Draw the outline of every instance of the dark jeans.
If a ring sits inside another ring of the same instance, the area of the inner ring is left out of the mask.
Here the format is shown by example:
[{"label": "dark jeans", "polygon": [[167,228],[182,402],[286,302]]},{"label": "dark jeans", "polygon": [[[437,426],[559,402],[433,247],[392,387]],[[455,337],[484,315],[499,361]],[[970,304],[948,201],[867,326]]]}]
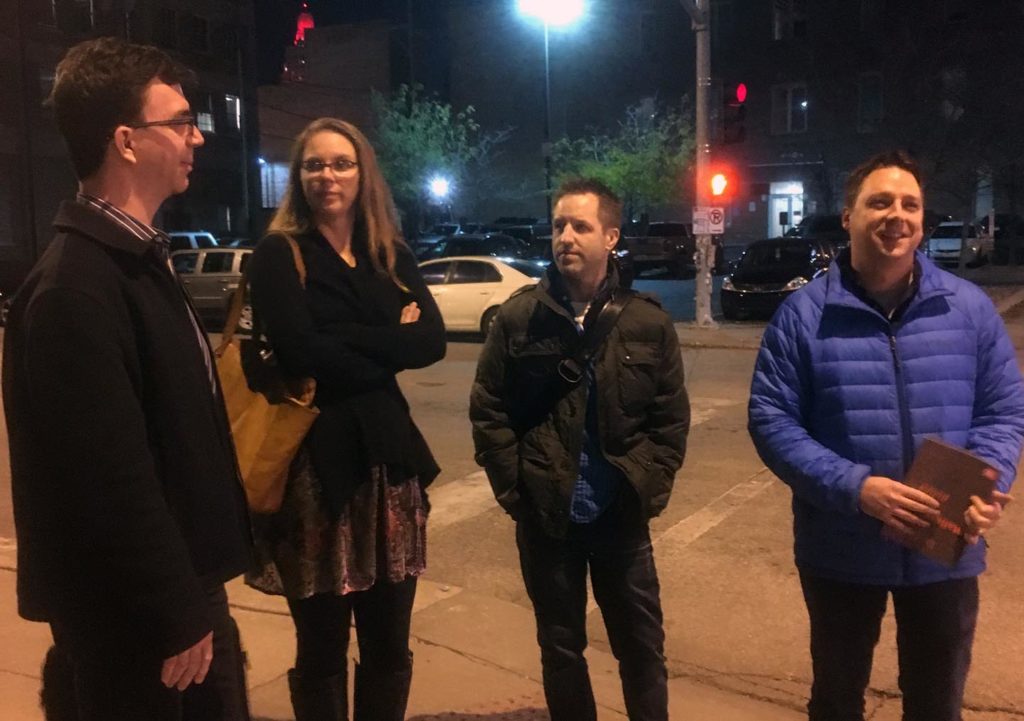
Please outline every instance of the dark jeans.
[{"label": "dark jeans", "polygon": [[961,721],[961,708],[978,611],[979,593],[976,578],[949,581],[913,587],[888,587],[843,583],[820,578],[801,572],[800,577],[810,619],[812,660],[814,677],[808,710],[810,721],[864,721],[864,696],[870,677],[874,649],[879,639],[881,623],[886,609],[888,594],[892,593],[896,620],[899,667],[899,686],[903,695],[903,721]]},{"label": "dark jeans", "polygon": [[[44,696],[69,694],[74,697],[79,721],[248,721],[249,715],[246,693],[244,661],[237,627],[230,615],[223,585],[210,590],[210,616],[213,624],[214,656],[207,676],[203,683],[190,685],[184,692],[166,688],[160,681],[163,658],[158,658],[128,633],[115,632],[100,638],[95,631],[57,623],[51,624],[56,646],[70,671],[67,678],[68,688],[44,688]],[[51,681],[62,676],[55,674],[46,679]]]},{"label": "dark jeans", "polygon": [[551,539],[529,518],[518,522],[516,534],[525,586],[535,610],[542,664],[545,694],[552,721],[596,721],[596,710],[584,652],[587,645],[586,620],[588,566],[597,604],[601,609],[613,654],[617,658],[628,716],[631,721],[662,721],[667,719],[667,674],[664,656],[664,634],[658,582],[647,524],[615,505],[592,524],[571,524],[566,540]]},{"label": "dark jeans", "polygon": [[296,671],[305,678],[328,678],[346,671],[351,622],[354,613],[361,665],[379,673],[403,671],[410,667],[409,639],[411,616],[416,589],[416,578],[410,577],[399,583],[377,582],[370,589],[344,595],[318,594],[306,599],[288,601],[297,634]]}]

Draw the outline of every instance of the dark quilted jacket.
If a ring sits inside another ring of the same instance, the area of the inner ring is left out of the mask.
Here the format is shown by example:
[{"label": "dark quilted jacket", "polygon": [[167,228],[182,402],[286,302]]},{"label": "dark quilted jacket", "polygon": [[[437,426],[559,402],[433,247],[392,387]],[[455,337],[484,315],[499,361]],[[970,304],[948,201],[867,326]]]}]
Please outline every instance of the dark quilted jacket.
[{"label": "dark quilted jacket", "polygon": [[999,490],[1007,491],[1014,480],[1024,432],[1024,392],[1015,352],[992,302],[978,287],[939,269],[918,253],[919,281],[917,291],[900,317],[892,323],[859,297],[837,265],[785,301],[765,332],[754,375],[749,406],[749,430],[762,459],[793,491],[796,565],[817,575],[849,582],[894,585],[916,585],[977,575],[985,568],[984,544],[973,545],[952,570],[881,537],[881,523],[859,511],[859,490],[869,474],[902,479],[924,437],[932,436],[972,451],[1000,469]]},{"label": "dark quilted jacket", "polygon": [[[563,537],[568,527],[571,498],[579,468],[589,384],[581,383],[569,391],[558,379],[557,364],[579,340],[573,316],[552,295],[550,278],[545,277],[539,285],[511,297],[501,308],[481,354],[471,396],[470,412],[477,462],[484,467],[499,503],[511,514],[531,513],[553,537]],[[658,515],[667,505],[676,473],[684,458],[689,421],[689,405],[683,382],[682,359],[672,321],[654,300],[638,295],[628,303],[595,357],[600,445],[607,460],[620,471],[636,491],[644,518]]]}]

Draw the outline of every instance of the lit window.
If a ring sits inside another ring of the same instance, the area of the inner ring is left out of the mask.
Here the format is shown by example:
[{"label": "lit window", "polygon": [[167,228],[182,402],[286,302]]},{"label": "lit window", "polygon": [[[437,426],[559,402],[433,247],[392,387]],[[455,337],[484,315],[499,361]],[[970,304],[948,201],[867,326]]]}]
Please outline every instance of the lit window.
[{"label": "lit window", "polygon": [[288,173],[288,163],[277,163],[261,162],[260,166],[261,176],[261,199],[263,208],[274,208],[278,207],[287,189]]},{"label": "lit window", "polygon": [[773,85],[771,95],[772,99],[771,132],[778,135],[806,132],[808,126],[807,119],[809,106],[806,85],[802,84]]},{"label": "lit window", "polygon": [[198,112],[196,115],[198,128],[201,132],[208,133],[215,133],[215,128],[213,116],[210,112]]},{"label": "lit window", "polygon": [[241,129],[241,106],[239,97],[229,94],[225,94],[225,100],[227,121],[230,127],[237,129]]}]

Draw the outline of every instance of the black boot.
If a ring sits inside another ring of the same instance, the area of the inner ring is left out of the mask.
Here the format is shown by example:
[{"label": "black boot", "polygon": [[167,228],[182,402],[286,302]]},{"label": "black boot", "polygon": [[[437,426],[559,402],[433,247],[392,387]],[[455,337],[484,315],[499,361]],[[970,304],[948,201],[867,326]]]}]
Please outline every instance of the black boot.
[{"label": "black boot", "polygon": [[73,662],[60,646],[54,645],[48,650],[42,669],[42,680],[40,699],[46,721],[78,721],[79,717],[77,709]]},{"label": "black boot", "polygon": [[355,668],[354,721],[404,721],[407,706],[412,675],[412,654],[409,652],[407,668],[396,670],[373,669],[373,667],[357,663]]},{"label": "black boot", "polygon": [[317,678],[299,674],[294,668],[287,672],[291,699],[296,721],[348,721],[347,686],[347,675],[345,671],[326,678]]}]

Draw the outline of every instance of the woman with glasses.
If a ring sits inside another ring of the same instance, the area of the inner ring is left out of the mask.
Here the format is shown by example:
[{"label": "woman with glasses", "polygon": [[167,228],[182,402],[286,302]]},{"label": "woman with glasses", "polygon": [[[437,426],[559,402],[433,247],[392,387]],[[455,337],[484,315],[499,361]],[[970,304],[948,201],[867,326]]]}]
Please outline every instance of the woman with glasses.
[{"label": "woman with glasses", "polygon": [[[287,190],[265,236],[250,261],[249,277],[256,330],[266,336],[283,371],[293,377],[313,377],[317,383],[315,404],[321,412],[291,468],[282,508],[275,514],[254,518],[258,563],[246,580],[254,589],[286,596],[297,633],[297,659],[288,679],[297,721],[337,721],[347,718],[347,651],[352,616],[357,627],[360,659],[355,671],[354,719],[363,721],[404,719],[412,668],[408,640],[416,579],[425,569],[426,487],[440,471],[414,422],[394,376],[404,369],[428,366],[445,356],[445,337],[440,313],[419,273],[415,260],[399,235],[392,198],[368,140],[351,123],[324,117],[306,127],[294,144]],[[300,279],[289,240],[296,242],[305,268],[305,284]]]}]

